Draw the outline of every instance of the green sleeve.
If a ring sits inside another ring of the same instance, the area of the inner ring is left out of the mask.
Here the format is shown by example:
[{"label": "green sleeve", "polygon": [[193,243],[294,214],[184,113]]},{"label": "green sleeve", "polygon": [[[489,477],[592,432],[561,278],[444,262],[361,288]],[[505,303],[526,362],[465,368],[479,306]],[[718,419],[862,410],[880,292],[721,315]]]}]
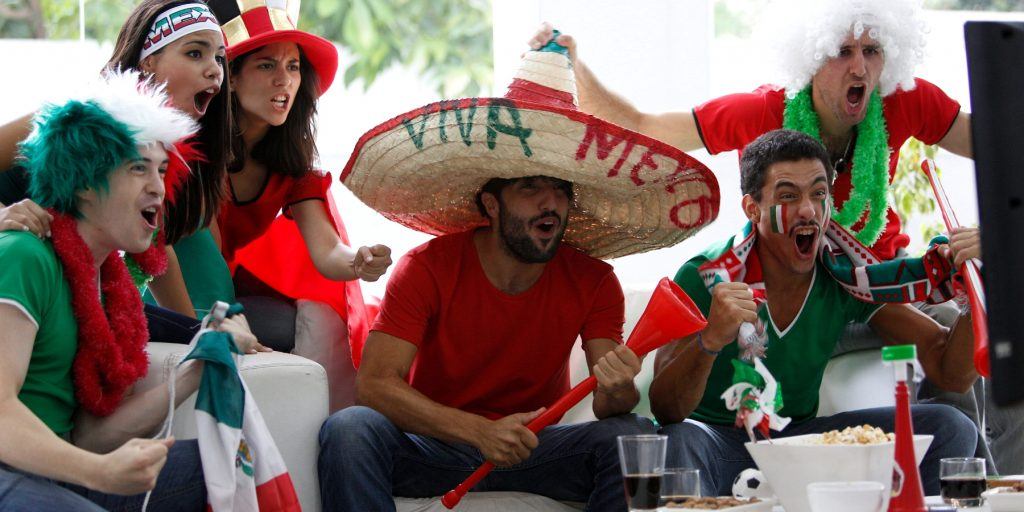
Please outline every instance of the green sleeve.
[{"label": "green sleeve", "polygon": [[0,301],[14,305],[29,315],[38,326],[42,324],[53,300],[53,293],[58,287],[58,281],[62,276],[58,262],[48,245],[31,234],[19,232],[0,232],[0,261],[4,262],[3,269],[0,273]]},{"label": "green sleeve", "polygon": [[878,304],[860,301],[845,291],[841,289],[844,299],[844,308],[848,323],[867,323],[874,314],[876,312],[884,306],[884,304]]},{"label": "green sleeve", "polygon": [[709,315],[709,310],[711,301],[711,297],[699,273],[698,269],[707,259],[701,255],[685,263],[678,271],[675,276],[674,280],[680,287],[694,302],[705,316]]}]

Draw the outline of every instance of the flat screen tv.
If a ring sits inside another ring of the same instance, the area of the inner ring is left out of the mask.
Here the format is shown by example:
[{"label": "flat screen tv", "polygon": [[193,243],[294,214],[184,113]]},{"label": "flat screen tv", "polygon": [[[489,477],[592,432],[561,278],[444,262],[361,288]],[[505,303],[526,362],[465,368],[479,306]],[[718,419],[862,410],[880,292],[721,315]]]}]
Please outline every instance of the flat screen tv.
[{"label": "flat screen tv", "polygon": [[965,23],[965,32],[972,116],[972,138],[982,239],[983,267],[989,330],[989,354],[992,374],[991,387],[997,405],[1009,405],[1024,400],[1024,22],[977,21]]}]

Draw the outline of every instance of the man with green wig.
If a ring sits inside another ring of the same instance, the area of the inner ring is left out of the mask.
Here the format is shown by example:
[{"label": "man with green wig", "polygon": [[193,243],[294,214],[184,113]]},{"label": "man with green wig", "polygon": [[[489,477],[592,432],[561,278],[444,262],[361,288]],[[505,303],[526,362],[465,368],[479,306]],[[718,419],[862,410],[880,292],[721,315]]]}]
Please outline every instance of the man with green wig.
[{"label": "man with green wig", "polygon": [[[140,296],[119,253],[142,253],[150,246],[162,215],[164,193],[163,175],[174,152],[171,145],[197,131],[193,120],[170,107],[164,90],[132,73],[111,72],[83,98],[45,107],[35,118],[33,134],[19,148],[30,175],[32,198],[53,217],[49,239],[40,239],[30,232],[10,231],[0,233],[0,343],[5,357],[0,358],[0,510],[83,510],[140,509],[150,490],[148,510],[201,510],[206,505],[206,492],[196,441],[148,440],[162,424],[169,406],[168,390],[162,386],[133,394],[133,386],[148,370],[146,347],[148,336]],[[175,381],[178,404],[197,389],[202,365],[186,363]],[[245,351],[256,342],[240,317],[220,324]]]}]

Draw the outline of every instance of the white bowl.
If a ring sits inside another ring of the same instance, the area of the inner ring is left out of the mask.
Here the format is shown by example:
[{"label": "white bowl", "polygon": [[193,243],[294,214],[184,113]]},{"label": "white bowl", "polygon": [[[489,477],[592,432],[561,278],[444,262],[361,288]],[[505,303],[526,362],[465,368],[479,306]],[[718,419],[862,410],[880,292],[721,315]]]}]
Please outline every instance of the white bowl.
[{"label": "white bowl", "polygon": [[1012,492],[1008,487],[1002,487],[987,490],[981,494],[992,512],[1019,512],[1024,510],[1024,492]]},{"label": "white bowl", "polygon": [[[881,483],[884,487],[884,508],[888,506],[893,473],[894,443],[890,442],[865,445],[832,445],[812,444],[821,434],[809,434],[752,443],[746,443],[746,448],[759,468],[763,473],[787,512],[811,512],[807,494],[807,485],[813,482],[833,482],[872,481]],[[932,435],[914,435],[915,454],[919,465],[933,438]]]},{"label": "white bowl", "polygon": [[810,506],[816,512],[883,512],[885,486],[879,482],[869,481],[854,481],[852,482],[815,482],[807,485],[807,493]]}]

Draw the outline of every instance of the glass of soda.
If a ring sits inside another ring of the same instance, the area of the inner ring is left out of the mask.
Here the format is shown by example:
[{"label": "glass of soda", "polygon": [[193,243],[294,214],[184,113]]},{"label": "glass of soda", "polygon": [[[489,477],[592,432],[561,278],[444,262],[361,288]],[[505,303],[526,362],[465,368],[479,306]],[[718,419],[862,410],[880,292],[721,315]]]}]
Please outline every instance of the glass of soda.
[{"label": "glass of soda", "polygon": [[684,468],[666,468],[663,473],[661,487],[661,499],[659,505],[662,507],[666,507],[671,503],[679,504],[688,498],[695,498],[701,496],[700,487],[700,472],[698,469]]},{"label": "glass of soda", "polygon": [[940,460],[940,493],[944,502],[959,508],[978,507],[982,502],[981,494],[987,489],[985,460],[981,458],[945,458]]},{"label": "glass of soda", "polygon": [[618,447],[627,503],[630,511],[648,511],[658,509],[661,494],[661,479],[664,471],[667,442],[667,435],[626,435],[618,437]]}]

